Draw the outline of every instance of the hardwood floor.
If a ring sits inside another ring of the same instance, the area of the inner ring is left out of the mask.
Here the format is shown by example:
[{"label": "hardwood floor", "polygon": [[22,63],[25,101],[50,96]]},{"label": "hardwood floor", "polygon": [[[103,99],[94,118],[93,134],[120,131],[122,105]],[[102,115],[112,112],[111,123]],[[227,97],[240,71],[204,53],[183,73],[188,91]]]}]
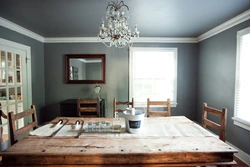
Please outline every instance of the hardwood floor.
[{"label": "hardwood floor", "polygon": [[237,163],[237,165],[233,167],[250,167],[244,163],[236,157],[234,157],[234,158]]}]

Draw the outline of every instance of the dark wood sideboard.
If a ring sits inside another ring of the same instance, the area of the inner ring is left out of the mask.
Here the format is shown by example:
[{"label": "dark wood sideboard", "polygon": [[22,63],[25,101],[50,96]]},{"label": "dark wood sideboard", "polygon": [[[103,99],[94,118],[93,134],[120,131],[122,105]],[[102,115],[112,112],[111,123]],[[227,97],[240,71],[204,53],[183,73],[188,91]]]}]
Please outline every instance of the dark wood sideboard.
[{"label": "dark wood sideboard", "polygon": [[[77,108],[77,99],[68,99],[66,100],[61,102],[60,105],[60,116],[67,117],[78,117]],[[100,117],[105,117],[105,99],[101,99],[100,104]]]}]

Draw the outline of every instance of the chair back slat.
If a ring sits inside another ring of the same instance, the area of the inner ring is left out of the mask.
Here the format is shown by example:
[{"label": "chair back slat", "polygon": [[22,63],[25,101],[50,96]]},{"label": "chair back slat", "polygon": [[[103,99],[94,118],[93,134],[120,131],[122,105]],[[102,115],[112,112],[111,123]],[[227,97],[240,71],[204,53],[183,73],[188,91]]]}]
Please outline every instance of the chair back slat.
[{"label": "chair back slat", "polygon": [[33,122],[31,123],[30,123],[23,127],[19,129],[18,130],[16,133],[17,137],[18,136],[33,129],[35,127],[37,127],[37,123]]},{"label": "chair back slat", "polygon": [[34,110],[33,109],[29,109],[24,112],[18,113],[14,115],[14,118],[15,120],[20,119],[27,116],[34,114]]},{"label": "chair back slat", "polygon": [[217,116],[221,116],[222,115],[222,111],[221,110],[210,107],[206,106],[205,108],[207,112]]},{"label": "chair back slat", "polygon": [[204,119],[204,124],[211,127],[212,128],[218,130],[220,130],[220,126],[221,128],[220,124],[218,124],[210,120],[206,119]]},{"label": "chair back slat", "polygon": [[79,110],[79,111],[84,112],[97,112],[97,108],[95,107],[81,107]]},{"label": "chair back slat", "polygon": [[[171,116],[171,103],[169,98],[168,97],[167,101],[151,101],[150,98],[147,98],[147,117],[154,116]],[[163,111],[156,111],[157,107],[158,108],[160,107],[164,107],[167,109]],[[154,111],[153,109],[154,107]]]},{"label": "chair back slat", "polygon": [[[202,125],[205,129],[208,126],[219,131],[219,138],[223,141],[225,142],[226,138],[226,130],[227,114],[227,110],[226,108],[222,108],[222,110],[217,109],[210,107],[207,106],[207,103],[205,103],[203,104],[202,119]],[[207,117],[207,113],[209,113],[218,117],[220,117],[220,123],[217,123],[213,121]]]}]

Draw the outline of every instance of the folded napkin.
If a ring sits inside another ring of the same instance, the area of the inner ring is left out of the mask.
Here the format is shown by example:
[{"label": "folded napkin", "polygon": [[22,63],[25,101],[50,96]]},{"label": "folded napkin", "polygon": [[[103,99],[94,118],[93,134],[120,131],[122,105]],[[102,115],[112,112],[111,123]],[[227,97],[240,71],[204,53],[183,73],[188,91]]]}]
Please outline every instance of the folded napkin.
[{"label": "folded napkin", "polygon": [[40,127],[35,130],[30,132],[30,135],[37,136],[51,136],[64,125],[62,124],[47,124],[45,125],[44,125]]},{"label": "folded napkin", "polygon": [[81,125],[63,125],[65,126],[61,128],[55,135],[56,136],[77,136],[81,133],[82,127]]}]

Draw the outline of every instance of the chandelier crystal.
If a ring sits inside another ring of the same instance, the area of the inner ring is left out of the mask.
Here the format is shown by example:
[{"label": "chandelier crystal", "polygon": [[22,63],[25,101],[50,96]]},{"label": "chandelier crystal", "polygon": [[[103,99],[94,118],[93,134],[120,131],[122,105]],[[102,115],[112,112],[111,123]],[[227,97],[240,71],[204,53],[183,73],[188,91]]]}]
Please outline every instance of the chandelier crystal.
[{"label": "chandelier crystal", "polygon": [[138,38],[139,36],[139,31],[137,30],[137,26],[135,26],[134,30],[132,33],[128,26],[129,12],[129,7],[122,1],[118,3],[118,0],[117,2],[111,1],[106,8],[106,19],[108,23],[106,28],[104,24],[104,18],[99,28],[99,32],[98,37],[107,47],[111,47],[114,46],[119,48],[123,48],[128,45],[132,46],[132,39],[134,38]]}]

